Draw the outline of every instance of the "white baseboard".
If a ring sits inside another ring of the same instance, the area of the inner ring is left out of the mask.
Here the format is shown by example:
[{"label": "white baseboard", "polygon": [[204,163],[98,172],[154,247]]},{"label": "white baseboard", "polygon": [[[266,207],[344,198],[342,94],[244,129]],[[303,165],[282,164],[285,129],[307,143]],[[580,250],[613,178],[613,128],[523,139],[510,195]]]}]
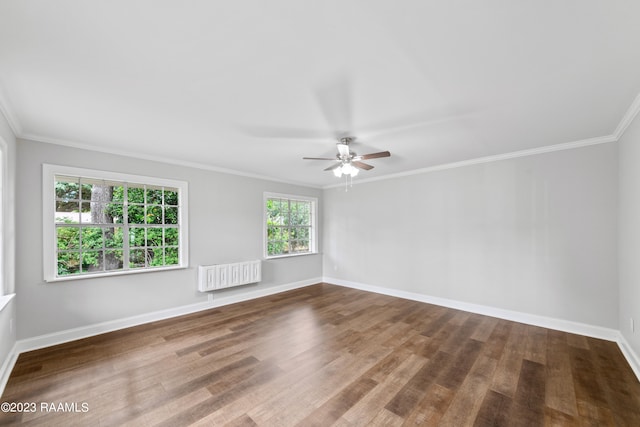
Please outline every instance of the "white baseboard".
[{"label": "white baseboard", "polygon": [[561,331],[617,342],[620,335],[618,330],[576,322],[509,310],[488,306],[470,303],[405,291],[370,285],[338,279],[325,277],[324,282],[396,297],[437,305],[460,310],[498,318]]},{"label": "white baseboard", "polygon": [[640,359],[626,340],[620,331],[613,329],[560,319],[513,311],[487,306],[469,303],[410,292],[387,288],[327,277],[323,277],[323,282],[376,293],[447,307],[498,318],[527,324],[616,342],[639,381],[640,381]]},{"label": "white baseboard", "polygon": [[7,356],[4,362],[0,368],[0,398],[3,393],[11,373],[16,362],[19,354],[17,350],[15,343]]},{"label": "white baseboard", "polygon": [[619,333],[617,342],[619,347],[624,355],[639,381],[640,381],[640,359],[629,344],[628,342],[622,334],[623,333]]},{"label": "white baseboard", "polygon": [[617,342],[622,352],[640,381],[640,360],[620,332],[612,329],[559,319],[474,304],[415,293],[332,278],[325,277],[312,279],[226,296],[214,293],[208,301],[139,315],[48,334],[17,341],[0,369],[0,397],[3,392],[11,372],[18,358],[21,353],[117,330],[209,309],[276,294],[322,282],[407,299],[428,303],[508,320]]}]

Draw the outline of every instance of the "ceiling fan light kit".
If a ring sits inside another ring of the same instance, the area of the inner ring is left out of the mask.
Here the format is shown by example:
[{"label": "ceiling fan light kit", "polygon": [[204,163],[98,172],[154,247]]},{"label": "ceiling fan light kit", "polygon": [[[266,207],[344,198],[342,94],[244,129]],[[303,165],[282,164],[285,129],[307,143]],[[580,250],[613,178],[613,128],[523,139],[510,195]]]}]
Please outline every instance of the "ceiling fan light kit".
[{"label": "ceiling fan light kit", "polygon": [[304,157],[303,159],[312,160],[328,160],[335,161],[335,164],[323,170],[328,171],[333,171],[334,175],[339,178],[343,176],[352,178],[358,175],[360,170],[370,170],[374,167],[360,160],[364,160],[391,156],[389,151],[358,155],[349,149],[349,144],[355,139],[351,137],[342,137],[337,144],[338,153],[335,158]]},{"label": "ceiling fan light kit", "polygon": [[345,175],[353,177],[357,176],[359,172],[360,171],[349,162],[348,162],[341,165],[333,170],[334,175],[339,178]]}]

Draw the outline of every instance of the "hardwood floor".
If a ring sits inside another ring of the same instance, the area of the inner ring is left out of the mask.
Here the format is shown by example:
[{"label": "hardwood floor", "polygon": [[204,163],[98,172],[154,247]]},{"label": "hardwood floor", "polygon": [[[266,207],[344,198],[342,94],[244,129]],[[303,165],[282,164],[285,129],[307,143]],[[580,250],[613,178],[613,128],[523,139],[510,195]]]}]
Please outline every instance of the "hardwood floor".
[{"label": "hardwood floor", "polygon": [[325,284],[317,285],[229,306],[105,334],[20,355],[0,402],[36,403],[35,412],[0,413],[0,425],[158,426],[211,425],[248,426],[349,426],[394,425],[477,426],[594,425],[640,426],[640,384],[615,343],[526,325],[422,303]]}]

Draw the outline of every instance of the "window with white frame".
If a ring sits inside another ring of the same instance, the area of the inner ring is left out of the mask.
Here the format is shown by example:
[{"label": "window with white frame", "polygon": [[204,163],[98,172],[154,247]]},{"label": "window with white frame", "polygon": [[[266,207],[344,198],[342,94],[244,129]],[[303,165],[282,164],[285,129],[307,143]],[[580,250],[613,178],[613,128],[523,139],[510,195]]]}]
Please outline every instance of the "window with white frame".
[{"label": "window with white frame", "polygon": [[317,199],[308,197],[269,193],[265,193],[264,198],[265,234],[265,257],[278,257],[317,253],[316,241],[317,231],[316,227],[317,207]]},{"label": "window with white frame", "polygon": [[186,267],[188,262],[186,238],[187,234],[187,182],[51,165],[43,165],[44,209],[44,264],[45,280],[51,281]]}]

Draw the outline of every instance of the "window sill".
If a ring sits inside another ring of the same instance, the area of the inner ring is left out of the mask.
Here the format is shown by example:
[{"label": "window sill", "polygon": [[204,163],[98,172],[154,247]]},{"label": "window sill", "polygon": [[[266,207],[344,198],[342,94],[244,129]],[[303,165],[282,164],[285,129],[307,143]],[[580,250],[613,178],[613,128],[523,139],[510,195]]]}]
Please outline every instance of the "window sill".
[{"label": "window sill", "polygon": [[305,253],[288,254],[269,256],[265,256],[265,260],[278,259],[303,256],[315,255],[319,255],[321,253],[317,252],[307,252]]},{"label": "window sill", "polygon": [[10,301],[14,298],[16,294],[14,293],[12,294],[11,294],[0,296],[0,312],[5,308],[3,307],[7,306]]},{"label": "window sill", "polygon": [[173,267],[165,267],[159,268],[134,270],[120,271],[107,273],[89,274],[85,274],[69,276],[49,278],[45,278],[45,282],[50,283],[54,283],[67,281],[82,280],[97,278],[112,277],[137,274],[160,272],[163,271],[169,271],[187,269],[189,266],[175,266]]}]

